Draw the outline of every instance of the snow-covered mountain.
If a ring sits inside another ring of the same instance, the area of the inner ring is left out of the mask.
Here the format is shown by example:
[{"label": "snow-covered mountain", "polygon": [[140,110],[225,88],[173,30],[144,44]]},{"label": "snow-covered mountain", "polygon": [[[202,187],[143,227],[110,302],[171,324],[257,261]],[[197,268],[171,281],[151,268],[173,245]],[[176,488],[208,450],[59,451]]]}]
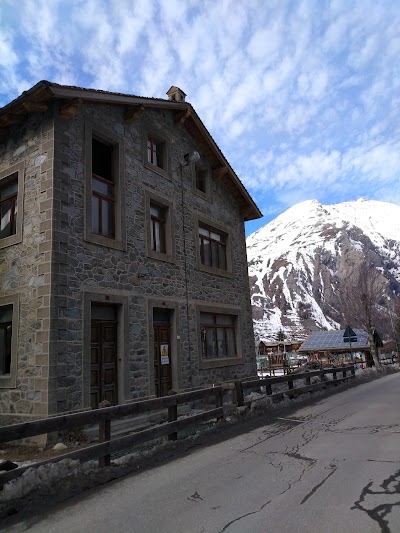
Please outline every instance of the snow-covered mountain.
[{"label": "snow-covered mountain", "polygon": [[340,327],[341,311],[337,288],[341,280],[348,278],[357,266],[366,260],[386,278],[388,291],[400,294],[400,206],[384,202],[360,199],[356,201],[332,205],[322,205],[316,200],[302,202],[294,206],[247,238],[247,252],[255,332],[265,339],[271,338],[281,329],[290,337],[302,336],[307,331],[318,329],[336,329]]}]

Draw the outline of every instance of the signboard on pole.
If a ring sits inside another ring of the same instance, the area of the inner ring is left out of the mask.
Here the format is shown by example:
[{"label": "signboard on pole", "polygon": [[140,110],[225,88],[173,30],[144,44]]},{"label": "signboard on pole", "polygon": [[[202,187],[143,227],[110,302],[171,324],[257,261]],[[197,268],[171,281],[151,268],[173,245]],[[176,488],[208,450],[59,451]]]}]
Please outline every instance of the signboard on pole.
[{"label": "signboard on pole", "polygon": [[350,326],[347,326],[343,336],[343,342],[350,343],[358,342],[357,341],[357,336]]}]

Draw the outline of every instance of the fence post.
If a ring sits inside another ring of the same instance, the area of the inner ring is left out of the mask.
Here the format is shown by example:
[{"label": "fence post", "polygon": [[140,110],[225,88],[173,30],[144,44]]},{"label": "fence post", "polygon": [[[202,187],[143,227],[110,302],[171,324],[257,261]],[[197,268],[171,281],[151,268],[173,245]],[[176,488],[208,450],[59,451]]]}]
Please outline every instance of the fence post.
[{"label": "fence post", "polygon": [[272,387],[271,383],[267,383],[266,386],[266,393],[268,396],[272,395]]},{"label": "fence post", "polygon": [[353,375],[354,377],[355,373],[355,366],[353,363],[351,370],[351,375]]},{"label": "fence post", "polygon": [[[177,405],[176,401],[173,405],[169,405],[168,408],[168,422],[172,422],[177,420]],[[168,440],[171,441],[176,441],[177,439],[177,432],[173,432],[173,433],[168,434]],[[168,396],[172,396],[177,394],[175,390],[171,390],[168,392]]]},{"label": "fence post", "polygon": [[[294,386],[293,379],[289,379],[287,383],[288,383],[288,388],[289,390],[293,390]],[[294,395],[289,394],[289,398],[292,399],[294,398]]]},{"label": "fence post", "polygon": [[305,379],[306,385],[309,386],[311,385],[310,376],[307,376]]},{"label": "fence post", "polygon": [[[216,408],[224,407],[223,406],[223,391],[221,387],[215,394]],[[217,417],[217,421],[221,420],[225,417],[222,415]]]},{"label": "fence post", "polygon": [[324,388],[326,388],[326,380],[327,380],[325,375],[325,371],[323,368],[321,374],[320,378],[322,383],[324,383]]},{"label": "fence post", "polygon": [[234,380],[235,391],[236,399],[236,403],[237,407],[239,407],[243,406],[244,402],[243,393],[242,384],[240,380]]},{"label": "fence post", "polygon": [[344,379],[345,378],[347,377],[347,373],[345,369],[342,371],[342,375]]},{"label": "fence post", "polygon": [[333,373],[333,380],[336,381],[337,379],[337,373],[335,369],[332,373]]},{"label": "fence post", "polygon": [[[111,419],[107,418],[99,422],[99,442],[109,442],[111,435]],[[99,466],[102,467],[110,466],[110,455],[108,454],[99,458]],[[100,410],[102,408],[110,407],[111,403],[107,400],[103,400],[99,405]]]}]

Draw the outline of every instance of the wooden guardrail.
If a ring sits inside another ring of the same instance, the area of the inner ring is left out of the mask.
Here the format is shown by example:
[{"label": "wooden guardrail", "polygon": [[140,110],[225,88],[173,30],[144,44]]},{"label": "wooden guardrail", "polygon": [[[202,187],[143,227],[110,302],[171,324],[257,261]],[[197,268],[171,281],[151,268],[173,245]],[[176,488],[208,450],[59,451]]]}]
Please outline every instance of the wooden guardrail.
[{"label": "wooden guardrail", "polygon": [[[177,432],[205,421],[216,418],[217,420],[223,418],[223,388],[219,386],[177,394],[172,391],[168,396],[115,406],[77,413],[62,415],[34,421],[11,425],[0,428],[0,443],[4,443],[53,432],[64,432],[77,427],[99,425],[99,442],[79,450],[67,453],[36,463],[5,472],[0,475],[0,488],[9,481],[18,477],[29,468],[38,468],[43,465],[60,461],[66,459],[79,460],[83,462],[99,458],[99,466],[106,466],[110,464],[110,457],[112,453],[165,436],[172,440],[177,439]],[[145,413],[168,408],[168,422],[133,434],[111,439],[110,425],[111,421],[123,417]],[[198,414],[177,421],[177,405],[214,397],[216,407]]]},{"label": "wooden guardrail", "polygon": [[[167,436],[169,440],[176,440],[179,431],[212,419],[222,419],[224,415],[223,404],[223,396],[227,386],[220,386],[181,393],[170,392],[168,396],[108,407],[103,404],[100,409],[51,417],[44,419],[7,426],[0,428],[0,444],[54,432],[65,432],[75,428],[98,425],[99,429],[99,442],[78,450],[70,452],[42,461],[5,472],[0,474],[0,491],[4,484],[18,477],[29,468],[38,468],[45,464],[58,462],[65,459],[77,460],[83,462],[98,458],[100,467],[110,465],[111,454],[158,438]],[[354,364],[345,366],[298,373],[294,372],[287,375],[243,381],[235,380],[229,388],[234,392],[234,403],[238,406],[250,404],[251,400],[245,400],[245,391],[265,388],[267,396],[278,399],[286,395],[292,398],[299,394],[319,389],[355,377]],[[111,421],[117,419],[163,409],[168,409],[168,422],[121,437],[111,438]],[[199,400],[208,400],[214,397],[215,407],[202,413],[178,420],[177,406]],[[272,385],[287,382],[288,390],[273,393]],[[305,380],[306,386],[294,388],[294,381]],[[314,375],[321,378],[320,383],[311,384],[311,379]],[[333,374],[333,380],[325,379],[327,374]]]},{"label": "wooden guardrail", "polygon": [[[257,389],[259,392],[261,387],[265,387],[266,395],[275,398],[282,398],[284,394],[291,398],[300,394],[323,388],[330,384],[334,385],[351,378],[355,377],[355,366],[351,364],[340,367],[335,367],[303,372],[293,372],[287,375],[273,377],[261,378],[241,382],[242,391],[236,397],[239,399],[238,406],[251,403],[251,400],[246,402],[244,401],[240,402],[240,398],[244,398],[246,395],[245,391],[249,391]],[[272,385],[281,383],[287,383],[289,388],[285,391],[280,391],[273,394]],[[294,388],[294,382],[298,380],[305,380],[306,386]],[[311,384],[311,379],[314,376],[320,377],[320,383]],[[332,374],[332,380],[326,380],[326,374]],[[343,377],[338,377],[339,373]]]}]

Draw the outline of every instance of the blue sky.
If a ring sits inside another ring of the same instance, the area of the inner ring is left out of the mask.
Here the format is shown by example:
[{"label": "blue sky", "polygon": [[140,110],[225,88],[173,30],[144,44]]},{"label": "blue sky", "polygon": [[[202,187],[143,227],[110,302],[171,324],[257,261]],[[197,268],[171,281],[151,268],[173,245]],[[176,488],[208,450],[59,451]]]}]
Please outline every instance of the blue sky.
[{"label": "blue sky", "polygon": [[0,107],[40,80],[45,79],[59,83],[163,98],[170,85],[177,85],[183,90],[265,216],[261,221],[247,223],[248,234],[296,203],[308,199],[316,199],[327,204],[364,198],[400,203],[400,0],[375,1],[191,0],[0,0]]}]

